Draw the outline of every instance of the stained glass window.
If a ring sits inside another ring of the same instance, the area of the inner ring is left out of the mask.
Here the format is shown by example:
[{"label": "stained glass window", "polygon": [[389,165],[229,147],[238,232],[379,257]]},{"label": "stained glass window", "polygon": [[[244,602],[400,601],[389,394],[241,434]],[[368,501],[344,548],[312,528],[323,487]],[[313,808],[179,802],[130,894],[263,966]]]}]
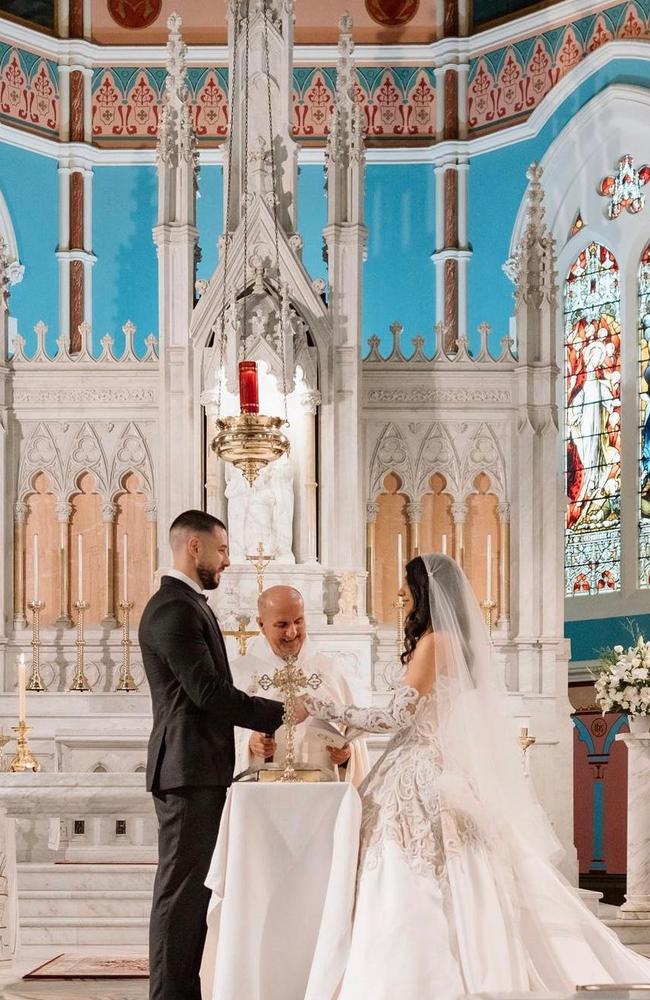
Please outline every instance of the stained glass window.
[{"label": "stained glass window", "polygon": [[640,587],[650,588],[650,242],[641,256],[638,279],[639,309],[640,425],[639,515],[640,519],[639,542],[639,579]]},{"label": "stained glass window", "polygon": [[584,227],[584,222],[581,215],[581,211],[578,211],[574,219],[570,232],[570,237],[574,236],[581,231]]},{"label": "stained glass window", "polygon": [[566,519],[566,596],[595,595],[620,590],[620,495],[621,461],[620,339],[621,335],[619,269],[615,256],[604,246],[592,242],[579,256],[570,268],[565,285],[564,313],[565,323],[565,403],[566,487],[569,500]]}]

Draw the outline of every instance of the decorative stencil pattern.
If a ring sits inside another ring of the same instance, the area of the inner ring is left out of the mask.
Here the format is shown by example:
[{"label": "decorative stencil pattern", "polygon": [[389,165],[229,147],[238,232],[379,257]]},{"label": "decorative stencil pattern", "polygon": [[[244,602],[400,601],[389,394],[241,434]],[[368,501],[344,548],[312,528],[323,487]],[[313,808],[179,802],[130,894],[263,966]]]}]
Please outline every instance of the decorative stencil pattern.
[{"label": "decorative stencil pattern", "polygon": [[58,65],[35,54],[0,43],[0,121],[19,125],[47,134],[57,133],[59,125],[59,94]]},{"label": "decorative stencil pattern", "polygon": [[[433,69],[416,67],[374,67],[358,69],[356,92],[364,111],[367,135],[374,138],[433,138],[435,134],[435,81]],[[93,80],[93,136],[99,140],[122,139],[153,140],[158,128],[165,73],[163,69],[141,68],[106,68],[95,69]],[[295,68],[292,133],[299,140],[323,141],[327,137],[333,108],[336,79],[335,68]],[[225,68],[190,68],[188,77],[195,127],[200,140],[223,141],[228,131],[228,80]]]},{"label": "decorative stencil pattern", "polygon": [[538,106],[544,97],[568,72],[588,55],[609,41],[617,39],[637,40],[650,37],[650,0],[620,4],[568,24],[482,55],[470,62],[468,101],[468,123],[471,132],[491,131],[505,123],[523,120]]}]

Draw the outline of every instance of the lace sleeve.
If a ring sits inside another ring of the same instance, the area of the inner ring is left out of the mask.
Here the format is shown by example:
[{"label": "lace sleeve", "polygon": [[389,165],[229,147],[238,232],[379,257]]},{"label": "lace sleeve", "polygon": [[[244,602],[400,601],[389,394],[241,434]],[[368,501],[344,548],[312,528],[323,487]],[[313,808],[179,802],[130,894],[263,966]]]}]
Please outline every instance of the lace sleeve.
[{"label": "lace sleeve", "polygon": [[306,695],[302,698],[308,711],[312,716],[332,722],[341,722],[347,726],[368,732],[384,733],[397,732],[412,725],[415,709],[421,694],[414,688],[400,685],[395,691],[387,708],[370,707],[342,706],[332,701],[325,701],[311,695]]}]

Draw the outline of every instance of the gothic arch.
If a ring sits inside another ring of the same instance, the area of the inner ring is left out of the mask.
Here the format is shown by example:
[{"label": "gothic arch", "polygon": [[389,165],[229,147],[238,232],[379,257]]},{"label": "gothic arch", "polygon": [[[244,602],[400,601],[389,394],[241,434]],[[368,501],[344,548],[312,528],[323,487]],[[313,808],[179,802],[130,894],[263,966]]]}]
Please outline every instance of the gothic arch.
[{"label": "gothic arch", "polygon": [[444,477],[446,483],[445,492],[457,500],[460,488],[460,474],[458,456],[447,429],[441,424],[436,422],[430,426],[425,435],[420,447],[416,463],[416,489],[418,499],[430,491],[430,478],[437,473]]},{"label": "gothic arch", "polygon": [[53,492],[59,500],[65,499],[65,477],[61,453],[49,428],[45,423],[39,422],[36,426],[27,440],[19,468],[17,497],[17,501],[24,501],[27,495],[33,491],[33,483],[36,476],[42,472],[47,476]]},{"label": "gothic arch", "polygon": [[109,478],[109,499],[114,502],[117,496],[123,492],[123,481],[125,476],[130,473],[136,474],[143,492],[149,500],[153,500],[154,479],[152,458],[147,443],[142,433],[135,423],[130,422],[123,431],[115,451]]},{"label": "gothic arch", "polygon": [[475,481],[477,476],[481,473],[485,474],[489,479],[494,493],[500,502],[505,502],[507,498],[507,490],[505,464],[502,452],[493,430],[487,423],[481,423],[472,437],[463,456],[461,476],[461,494],[458,498],[464,500],[469,496],[476,493]]},{"label": "gothic arch", "polygon": [[416,498],[416,493],[411,456],[400,426],[393,422],[389,422],[384,428],[377,442],[370,465],[369,488],[368,496],[372,500],[384,491],[384,480],[387,474],[392,472],[401,479],[401,491],[412,501]]},{"label": "gothic arch", "polygon": [[65,475],[66,499],[70,500],[71,496],[78,491],[78,483],[80,476],[87,472],[93,475],[96,486],[96,491],[104,500],[108,496],[108,466],[105,454],[96,431],[91,424],[84,422],[77,432],[70,448]]}]

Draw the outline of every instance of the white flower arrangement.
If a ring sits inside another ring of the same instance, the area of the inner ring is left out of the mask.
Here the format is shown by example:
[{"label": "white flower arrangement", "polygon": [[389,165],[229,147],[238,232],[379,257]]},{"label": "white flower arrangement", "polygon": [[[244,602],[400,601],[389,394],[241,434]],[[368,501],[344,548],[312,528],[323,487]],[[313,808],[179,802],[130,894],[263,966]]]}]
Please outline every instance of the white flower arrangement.
[{"label": "white flower arrangement", "polygon": [[603,713],[615,711],[625,712],[632,716],[650,716],[650,644],[639,634],[634,645],[625,650],[622,645],[615,645],[612,650],[605,651],[595,683],[595,692],[596,700]]}]

